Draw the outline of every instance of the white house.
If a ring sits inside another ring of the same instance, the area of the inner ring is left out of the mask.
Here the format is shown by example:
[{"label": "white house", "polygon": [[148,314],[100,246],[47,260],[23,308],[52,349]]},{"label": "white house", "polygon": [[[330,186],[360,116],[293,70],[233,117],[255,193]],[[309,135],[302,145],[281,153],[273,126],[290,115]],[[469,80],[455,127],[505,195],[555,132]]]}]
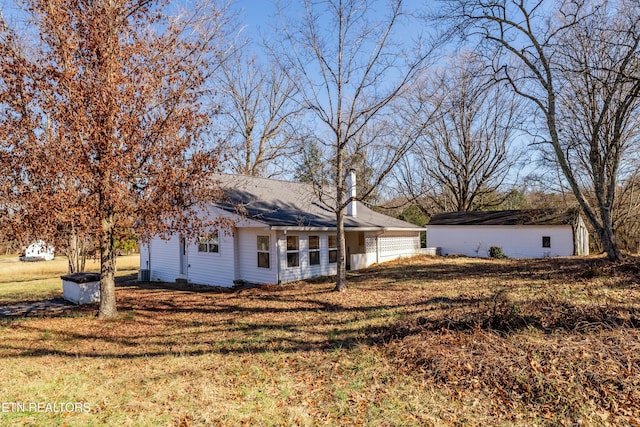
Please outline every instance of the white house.
[{"label": "white house", "polygon": [[[336,274],[337,244],[335,214],[320,202],[313,187],[307,184],[244,176],[223,175],[216,178],[225,193],[224,202],[209,204],[207,215],[212,218],[231,218],[235,224],[234,231],[222,229],[208,236],[203,236],[197,241],[190,241],[175,234],[168,240],[154,238],[147,244],[141,244],[140,258],[141,280],[166,281],[184,280],[196,284],[230,286],[241,283],[273,284]],[[359,202],[349,204],[345,218],[345,258],[348,269],[355,270],[377,263],[420,253],[420,233],[424,228],[375,212]],[[355,175],[350,175],[351,194],[355,195]]]},{"label": "white house", "polygon": [[54,247],[45,243],[43,240],[39,240],[29,245],[25,250],[24,248],[24,258],[29,259],[54,260]]},{"label": "white house", "polygon": [[560,211],[552,209],[533,209],[478,212],[460,212],[435,214],[427,225],[427,241],[429,247],[439,247],[441,255],[458,254],[476,257],[488,257],[491,246],[501,247],[503,255],[512,258],[533,258],[581,255],[589,255],[589,237],[587,228],[577,210]]}]

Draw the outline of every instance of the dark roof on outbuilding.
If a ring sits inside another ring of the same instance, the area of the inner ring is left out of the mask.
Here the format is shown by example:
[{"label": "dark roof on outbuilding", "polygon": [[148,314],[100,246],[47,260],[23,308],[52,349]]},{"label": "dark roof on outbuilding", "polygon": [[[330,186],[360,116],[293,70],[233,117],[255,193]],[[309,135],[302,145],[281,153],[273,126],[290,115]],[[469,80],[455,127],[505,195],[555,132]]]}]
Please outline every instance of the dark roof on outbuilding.
[{"label": "dark roof on outbuilding", "polygon": [[[214,178],[218,185],[223,188],[225,197],[221,202],[214,203],[215,206],[228,211],[241,213],[251,219],[259,221],[274,227],[293,227],[328,228],[336,227],[335,213],[319,200],[318,194],[310,184],[246,176],[230,175],[219,175]],[[345,216],[344,222],[345,228],[400,229],[418,230],[423,229],[418,226],[374,211],[360,202],[357,202],[357,217]],[[323,197],[325,203],[331,203],[334,191],[326,191]]]},{"label": "dark roof on outbuilding", "polygon": [[460,212],[440,213],[433,216],[427,225],[536,225],[570,225],[574,223],[579,214],[576,209],[562,211],[555,209],[532,209],[528,210],[510,210],[492,211]]}]

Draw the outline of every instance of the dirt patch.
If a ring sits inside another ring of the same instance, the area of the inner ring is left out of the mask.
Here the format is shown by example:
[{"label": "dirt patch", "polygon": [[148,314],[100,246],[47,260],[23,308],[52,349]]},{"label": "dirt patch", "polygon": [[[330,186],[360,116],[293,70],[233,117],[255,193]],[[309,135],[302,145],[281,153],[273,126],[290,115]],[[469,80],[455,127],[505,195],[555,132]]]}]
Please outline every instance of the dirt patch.
[{"label": "dirt patch", "polygon": [[50,317],[54,317],[62,315],[65,311],[69,311],[73,309],[74,305],[63,299],[53,299],[51,300],[18,304],[0,307],[0,318],[25,317],[29,316]]}]

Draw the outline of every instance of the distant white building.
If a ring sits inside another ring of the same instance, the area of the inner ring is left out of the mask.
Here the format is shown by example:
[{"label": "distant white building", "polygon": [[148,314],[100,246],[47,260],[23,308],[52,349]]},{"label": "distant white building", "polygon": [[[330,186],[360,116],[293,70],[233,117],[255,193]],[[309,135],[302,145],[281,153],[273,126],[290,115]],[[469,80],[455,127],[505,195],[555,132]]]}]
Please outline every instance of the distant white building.
[{"label": "distant white building", "polygon": [[43,240],[38,240],[27,247],[24,251],[24,258],[31,259],[54,260],[54,247],[45,243]]},{"label": "distant white building", "polygon": [[[307,184],[245,176],[223,175],[215,178],[224,190],[225,202],[210,204],[205,215],[211,218],[231,218],[235,224],[234,230],[218,230],[193,242],[176,235],[167,240],[153,238],[149,244],[141,244],[140,255],[141,280],[167,281],[184,280],[196,284],[230,286],[239,283],[275,284],[322,276],[335,275],[337,271],[336,215],[320,202],[312,186]],[[420,253],[420,233],[424,228],[375,212],[359,202],[354,202],[347,208],[345,219],[345,261],[348,269],[355,270],[374,264]],[[355,177],[352,173],[348,185],[351,189],[347,197],[355,196]]]},{"label": "distant white building", "polygon": [[589,237],[587,228],[577,210],[560,211],[552,209],[534,209],[532,210],[518,210],[442,213],[434,215],[427,225],[427,244],[431,247],[438,247],[442,255],[457,254],[475,257],[488,257],[491,246],[501,247],[503,255],[512,258],[535,258],[578,255],[589,255]]}]

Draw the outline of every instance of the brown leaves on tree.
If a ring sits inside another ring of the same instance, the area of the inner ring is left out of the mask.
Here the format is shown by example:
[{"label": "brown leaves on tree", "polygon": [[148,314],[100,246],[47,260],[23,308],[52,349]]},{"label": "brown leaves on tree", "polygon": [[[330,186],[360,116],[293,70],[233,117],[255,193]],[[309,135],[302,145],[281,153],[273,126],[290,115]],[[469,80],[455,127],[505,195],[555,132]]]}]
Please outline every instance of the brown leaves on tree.
[{"label": "brown leaves on tree", "polygon": [[68,237],[74,234],[96,238],[100,245],[103,298],[114,299],[106,306],[101,305],[100,314],[107,316],[116,313],[113,289],[114,237],[116,232],[133,228],[142,235],[186,229],[189,222],[195,225],[198,206],[204,201],[216,196],[216,190],[206,179],[217,167],[218,151],[196,142],[209,120],[207,109],[200,99],[207,90],[208,77],[217,63],[217,47],[223,35],[224,14],[213,7],[196,7],[179,18],[166,17],[161,7],[153,3],[124,0],[102,2],[52,0],[23,2],[41,39],[38,45],[27,45],[3,22],[0,27],[0,100],[3,110],[0,126],[1,185],[3,226],[10,227],[14,236],[38,237],[60,248],[68,247]]}]

